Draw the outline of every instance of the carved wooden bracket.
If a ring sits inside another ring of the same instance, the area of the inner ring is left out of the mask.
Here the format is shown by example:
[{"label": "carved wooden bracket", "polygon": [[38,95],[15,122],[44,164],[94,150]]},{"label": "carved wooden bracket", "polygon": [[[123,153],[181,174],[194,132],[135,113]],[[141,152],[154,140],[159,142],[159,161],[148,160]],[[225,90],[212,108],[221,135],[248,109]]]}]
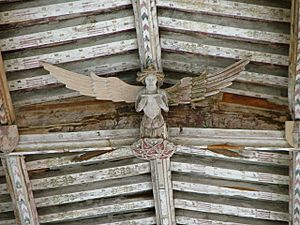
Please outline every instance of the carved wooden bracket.
[{"label": "carved wooden bracket", "polygon": [[19,141],[19,137],[17,125],[3,126],[0,125],[0,151],[7,154],[12,152],[16,147]]}]

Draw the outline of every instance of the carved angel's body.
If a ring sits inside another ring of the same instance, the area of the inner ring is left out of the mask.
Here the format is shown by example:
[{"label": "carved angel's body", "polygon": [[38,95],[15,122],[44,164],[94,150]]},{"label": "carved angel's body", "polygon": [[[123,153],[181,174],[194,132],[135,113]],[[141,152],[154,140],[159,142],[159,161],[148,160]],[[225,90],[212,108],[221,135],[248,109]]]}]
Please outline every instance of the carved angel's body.
[{"label": "carved angel's body", "polygon": [[167,96],[165,91],[157,88],[157,80],[155,75],[149,74],[145,79],[146,87],[140,90],[137,96],[136,103],[136,111],[139,112],[143,111],[144,113],[143,118],[141,122],[140,131],[141,138],[167,138],[166,125],[164,119],[161,113],[161,109],[167,112],[169,111],[168,102]]}]

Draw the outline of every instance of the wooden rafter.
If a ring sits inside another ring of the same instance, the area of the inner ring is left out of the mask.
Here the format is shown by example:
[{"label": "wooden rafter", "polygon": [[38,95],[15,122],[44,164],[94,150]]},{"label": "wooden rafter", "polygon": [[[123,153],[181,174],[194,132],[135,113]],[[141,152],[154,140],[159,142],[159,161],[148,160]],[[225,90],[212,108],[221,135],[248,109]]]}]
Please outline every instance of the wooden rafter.
[{"label": "wooden rafter", "polygon": [[298,61],[299,61],[300,53],[299,55],[300,45],[299,46],[300,42],[298,39],[299,35],[299,1],[295,0],[293,0],[292,3],[292,10],[291,15],[292,13],[291,22],[291,28],[290,51],[290,55],[289,78],[288,85],[289,105],[291,114],[294,119],[300,119],[300,65]]},{"label": "wooden rafter", "polygon": [[39,225],[38,215],[34,201],[33,194],[31,189],[31,185],[25,163],[24,156],[8,156],[2,159],[2,163],[4,167],[6,175],[8,190],[11,196],[13,203],[16,219],[18,225]]},{"label": "wooden rafter", "polygon": [[[142,70],[143,70],[153,63],[157,70],[162,71],[161,52],[159,36],[158,19],[157,15],[156,2],[153,0],[132,0],[135,18],[136,27],[140,61]],[[160,160],[152,160],[150,164],[151,166],[151,173],[153,185],[153,190],[156,214],[156,224],[167,225],[175,224],[175,211],[173,199],[173,192],[171,182],[170,158]]]},{"label": "wooden rafter", "polygon": [[139,50],[139,54],[141,65],[142,70],[148,66],[153,63],[158,70],[162,70],[161,61],[161,51],[159,38],[158,23],[155,0],[132,0],[135,18],[136,27],[138,44]]},{"label": "wooden rafter", "polygon": [[9,125],[13,124],[15,120],[15,116],[13,108],[9,90],[7,82],[6,75],[4,67],[4,65],[1,53],[0,54],[0,124],[3,125]]},{"label": "wooden rafter", "polygon": [[[34,201],[28,174],[26,169],[24,157],[22,156],[12,156],[7,155],[0,159],[4,168],[7,183],[8,191],[12,198],[14,211],[16,216],[16,221],[18,225],[37,225],[39,224],[37,212]],[[6,154],[12,152],[16,147],[19,139],[18,134],[18,129],[16,125],[12,125],[15,123],[15,116],[11,98],[6,77],[6,75],[1,53],[0,54],[0,150]]]}]

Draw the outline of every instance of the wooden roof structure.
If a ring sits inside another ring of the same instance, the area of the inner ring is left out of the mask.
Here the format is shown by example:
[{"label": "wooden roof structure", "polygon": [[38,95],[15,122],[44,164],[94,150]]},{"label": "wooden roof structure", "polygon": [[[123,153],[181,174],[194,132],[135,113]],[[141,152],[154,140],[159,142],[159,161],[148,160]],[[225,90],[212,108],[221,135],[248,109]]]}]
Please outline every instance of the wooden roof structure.
[{"label": "wooden roof structure", "polygon": [[[300,117],[299,48],[299,0],[109,0],[0,0],[0,148],[1,152],[0,175],[0,225],[63,225],[125,225],[178,224],[191,225],[200,224],[223,225],[300,225],[300,185],[299,122]],[[178,147],[173,157],[162,160],[144,161],[135,157],[129,147],[138,137],[138,131],[141,115],[135,112],[133,104],[98,101],[66,88],[41,67],[41,62],[45,61],[73,71],[88,75],[91,71],[100,76],[114,76],[132,84],[136,84],[136,73],[146,67],[149,62],[154,62],[157,68],[166,74],[166,86],[174,84],[183,77],[196,75],[206,70],[214,72],[250,55],[251,62],[230,87],[225,88],[222,93],[195,104],[171,107],[164,117],[169,127],[170,138]]]}]

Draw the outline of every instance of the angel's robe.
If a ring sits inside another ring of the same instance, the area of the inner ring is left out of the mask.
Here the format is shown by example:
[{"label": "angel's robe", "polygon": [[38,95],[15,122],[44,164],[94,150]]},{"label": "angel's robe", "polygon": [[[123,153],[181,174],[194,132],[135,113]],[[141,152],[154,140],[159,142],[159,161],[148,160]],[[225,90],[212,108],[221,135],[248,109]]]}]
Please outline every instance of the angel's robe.
[{"label": "angel's robe", "polygon": [[166,138],[167,133],[166,129],[166,125],[164,119],[162,115],[161,110],[168,111],[168,102],[165,90],[158,89],[155,93],[151,93],[144,87],[139,93],[137,97],[136,104],[136,109],[138,112],[143,110],[144,114],[141,122],[140,131],[141,138]]}]

